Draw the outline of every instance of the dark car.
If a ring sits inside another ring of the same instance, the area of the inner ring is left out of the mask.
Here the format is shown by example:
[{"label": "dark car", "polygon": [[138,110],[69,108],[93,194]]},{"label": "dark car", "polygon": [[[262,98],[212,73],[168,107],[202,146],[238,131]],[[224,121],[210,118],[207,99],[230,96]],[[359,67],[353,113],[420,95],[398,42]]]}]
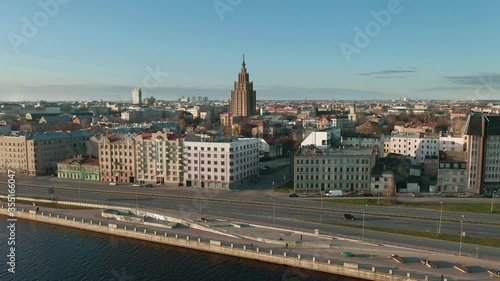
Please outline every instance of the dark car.
[{"label": "dark car", "polygon": [[151,184],[150,184],[143,185],[147,188],[151,188],[154,186]]},{"label": "dark car", "polygon": [[362,194],[361,195],[361,196],[366,197],[372,197],[376,196],[372,193],[364,193]]},{"label": "dark car", "polygon": [[289,194],[289,197],[298,197],[300,196],[296,193],[293,193]]},{"label": "dark car", "polygon": [[445,193],[447,194],[443,194],[443,197],[455,197],[455,195],[450,193]]},{"label": "dark car", "polygon": [[344,214],[343,217],[344,219],[349,220],[355,220],[355,217],[353,215],[349,214]]},{"label": "dark car", "polygon": [[350,192],[352,193],[348,193],[347,196],[348,197],[359,197],[359,194],[355,192]]}]

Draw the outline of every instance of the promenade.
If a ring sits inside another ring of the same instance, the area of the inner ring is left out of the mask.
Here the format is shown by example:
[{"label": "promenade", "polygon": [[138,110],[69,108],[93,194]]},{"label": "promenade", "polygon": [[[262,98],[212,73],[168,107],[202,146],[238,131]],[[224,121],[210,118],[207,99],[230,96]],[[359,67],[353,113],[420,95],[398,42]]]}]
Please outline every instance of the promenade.
[{"label": "promenade", "polygon": [[[258,258],[263,252],[272,257],[280,257],[286,261],[293,261],[297,266],[314,270],[319,269],[311,268],[306,264],[336,265],[340,268],[344,268],[348,272],[362,271],[379,273],[386,277],[375,280],[442,280],[441,278],[448,280],[493,280],[486,271],[487,267],[500,268],[500,261],[485,260],[469,257],[462,257],[446,254],[394,247],[378,244],[365,243],[361,241],[345,239],[341,237],[323,235],[314,231],[304,232],[259,225],[219,219],[215,217],[196,218],[194,214],[190,218],[175,216],[178,214],[153,214],[143,210],[139,210],[138,214],[146,216],[145,220],[153,225],[136,224],[112,219],[102,218],[101,213],[102,209],[59,209],[40,206],[18,204],[18,209],[24,211],[20,217],[42,221],[38,218],[43,217],[45,222],[53,223],[52,217],[76,223],[83,220],[85,224],[90,224],[94,227],[124,229],[135,233],[130,233],[129,237],[151,241],[151,239],[144,239],[144,234],[154,233],[154,236],[175,237],[184,241],[193,240],[210,245],[210,249],[206,248],[199,248],[200,250],[212,251],[213,246],[225,246],[231,250],[239,249],[238,253],[233,255],[248,258],[254,254]],[[169,221],[179,221],[177,227],[170,229],[156,225],[165,224],[167,217]],[[430,260],[436,264],[438,268],[427,268],[419,262],[423,258]],[[405,263],[400,264],[386,257],[392,254],[397,254],[405,259]],[[467,266],[471,273],[462,273],[453,267],[457,263]],[[347,252],[353,253],[354,257],[346,257],[340,253]],[[5,214],[5,207],[2,203],[2,214]],[[33,213],[38,206],[38,213]],[[254,259],[266,261],[260,258]]]}]

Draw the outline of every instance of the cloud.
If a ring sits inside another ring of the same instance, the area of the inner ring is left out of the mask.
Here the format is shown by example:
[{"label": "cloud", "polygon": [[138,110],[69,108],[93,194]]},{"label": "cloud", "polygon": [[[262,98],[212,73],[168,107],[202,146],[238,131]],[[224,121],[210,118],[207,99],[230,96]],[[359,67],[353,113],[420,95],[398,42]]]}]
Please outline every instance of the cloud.
[{"label": "cloud", "polygon": [[459,85],[472,86],[500,86],[500,74],[496,73],[479,73],[481,74],[473,75],[450,76],[441,77],[448,82]]},{"label": "cloud", "polygon": [[397,70],[393,69],[391,70],[383,70],[375,72],[358,73],[357,75],[369,76],[374,75],[390,75],[395,74],[410,73],[414,73],[418,72],[414,69],[402,70]]},{"label": "cloud", "polygon": [[415,90],[414,92],[427,92],[446,91],[459,91],[475,89],[473,87],[457,86],[438,86],[436,87],[429,87]]},{"label": "cloud", "polygon": [[394,78],[399,79],[406,79],[409,77],[405,76],[378,76],[374,78],[379,79],[390,79]]}]

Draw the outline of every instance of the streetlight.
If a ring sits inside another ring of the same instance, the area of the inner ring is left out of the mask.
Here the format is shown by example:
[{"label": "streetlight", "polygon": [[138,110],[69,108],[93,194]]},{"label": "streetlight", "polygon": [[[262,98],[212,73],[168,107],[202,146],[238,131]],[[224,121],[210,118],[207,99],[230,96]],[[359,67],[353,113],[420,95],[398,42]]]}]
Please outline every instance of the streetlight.
[{"label": "streetlight", "polygon": [[366,209],[367,205],[365,205],[365,208],[363,210],[363,216],[362,231],[362,239],[360,240],[364,241],[365,223],[365,217]]},{"label": "streetlight", "polygon": [[494,201],[494,199],[496,191],[493,191],[492,193],[491,208],[490,213],[493,213]]},{"label": "streetlight", "polygon": [[462,215],[461,224],[460,239],[460,243],[459,256],[461,256],[462,250],[462,245],[463,229],[463,223],[464,215]]},{"label": "streetlight", "polygon": [[440,202],[441,207],[440,212],[440,216],[438,230],[438,235],[440,234],[441,230],[442,216],[443,206],[443,202]]}]

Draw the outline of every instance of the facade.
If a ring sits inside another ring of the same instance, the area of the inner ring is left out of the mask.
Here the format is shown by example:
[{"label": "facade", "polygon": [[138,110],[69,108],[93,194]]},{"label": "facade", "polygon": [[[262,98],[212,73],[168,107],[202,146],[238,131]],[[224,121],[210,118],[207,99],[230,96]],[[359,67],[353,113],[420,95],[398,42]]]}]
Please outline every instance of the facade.
[{"label": "facade", "polygon": [[494,192],[500,194],[500,115],[475,114],[469,116],[463,133],[467,136],[466,160],[467,164],[467,191],[469,192],[490,194]]},{"label": "facade", "polygon": [[379,167],[375,166],[372,170],[370,180],[370,192],[382,197],[383,196],[389,197],[389,195],[395,193],[395,188],[396,188],[394,179],[394,175],[392,171],[383,171],[383,164]]},{"label": "facade", "polygon": [[391,135],[390,149],[389,153],[393,153],[401,155],[405,158],[411,160],[413,164],[417,164],[424,163],[425,158],[428,156],[437,156],[439,151],[439,139],[431,137],[424,137],[417,133],[396,133]]},{"label": "facade", "polygon": [[185,135],[176,135],[163,132],[145,133],[137,135],[135,138],[137,169],[137,182],[141,184],[161,184],[177,186],[183,185],[184,181],[184,165],[183,152]]},{"label": "facade", "polygon": [[76,157],[65,160],[59,161],[57,165],[57,172],[58,178],[67,179],[100,181],[99,163],[98,159],[92,158],[88,158]]},{"label": "facade", "polygon": [[319,149],[303,147],[299,149],[294,157],[294,188],[295,192],[317,193],[323,193],[330,190],[355,191],[370,191],[370,176],[372,167],[375,165],[377,150],[372,148]]},{"label": "facade", "polygon": [[341,144],[345,146],[366,147],[378,147],[378,156],[383,159],[384,156],[384,145],[385,135],[378,136],[374,135],[366,135],[358,134],[344,133],[341,138]]},{"label": "facade", "polygon": [[241,70],[238,76],[238,82],[234,82],[234,89],[231,93],[231,113],[235,115],[245,117],[252,116],[257,114],[256,107],[256,92],[253,88],[253,82],[250,82],[249,75],[246,70],[245,61],[243,55],[243,61]]},{"label": "facade", "polygon": [[466,177],[466,170],[467,166],[465,160],[465,151],[440,151],[438,168],[437,185],[437,191],[445,193],[448,192],[467,192]]},{"label": "facade", "polygon": [[70,133],[65,132],[47,133],[30,133],[8,136],[0,136],[0,169],[5,170],[9,169],[18,171],[19,174],[25,174],[35,176],[52,174],[57,171],[57,163],[62,160],[79,155],[86,155],[87,151],[86,145],[89,138],[89,133],[85,131],[74,131]]},{"label": "facade", "polygon": [[98,140],[99,147],[100,180],[106,182],[134,183],[137,181],[136,160],[136,148],[134,139],[128,136],[118,134],[114,135],[104,136]]},{"label": "facade", "polygon": [[135,106],[136,105],[142,106],[142,92],[141,88],[134,88],[132,92],[132,102]]},{"label": "facade", "polygon": [[258,176],[259,168],[259,140],[255,138],[241,138],[235,141],[213,141],[187,140],[184,142],[186,155],[185,158],[186,165],[185,166],[185,186],[190,187],[236,189],[240,188],[243,183],[253,179]]},{"label": "facade", "polygon": [[466,142],[464,137],[462,136],[441,136],[439,139],[439,150],[448,151],[465,151],[466,146]]}]

